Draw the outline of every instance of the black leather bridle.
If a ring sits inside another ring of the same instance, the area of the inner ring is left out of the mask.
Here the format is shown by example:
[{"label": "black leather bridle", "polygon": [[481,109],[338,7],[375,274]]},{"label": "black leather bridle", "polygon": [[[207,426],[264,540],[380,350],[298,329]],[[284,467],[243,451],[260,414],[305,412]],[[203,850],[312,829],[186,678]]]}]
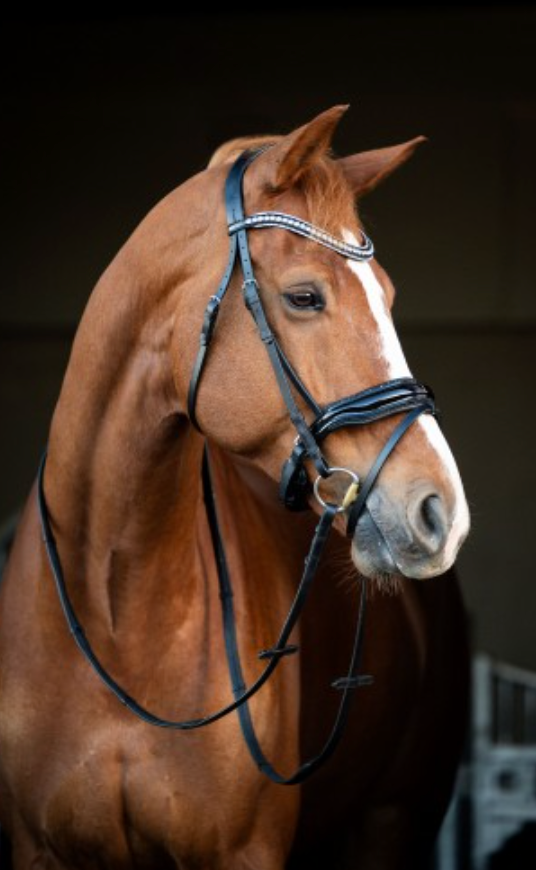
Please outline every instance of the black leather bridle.
[{"label": "black leather bridle", "polygon": [[[208,453],[204,451],[202,473],[204,497],[217,567],[222,607],[224,636],[234,701],[212,714],[197,719],[178,721],[163,719],[149,712],[128,695],[103,666],[95,654],[74,611],[66,586],[44,494],[45,452],[38,473],[38,500],[43,537],[58,594],[67,623],[79,649],[103,682],[130,711],[149,724],[179,730],[190,730],[205,726],[237,710],[246,743],[259,769],[278,784],[294,784],[304,781],[332,754],[341,737],[354,688],[372,683],[372,676],[358,674],[362,649],[366,599],[366,578],[361,578],[361,589],[354,641],[347,674],[331,684],[342,693],[333,728],[321,751],[290,776],[280,775],[263,754],[254,730],[247,701],[262,687],[283,658],[298,651],[298,647],[287,642],[302,611],[317,570],[322,552],[336,515],[348,512],[348,535],[352,537],[368,496],[384,464],[404,434],[421,413],[435,414],[435,399],[430,389],[412,378],[395,379],[323,406],[315,401],[291,365],[269,325],[255,278],[248,243],[248,230],[272,227],[283,228],[327,247],[342,256],[359,261],[369,261],[374,255],[373,245],[363,232],[363,244],[348,244],[302,220],[280,212],[262,212],[246,217],[243,210],[242,181],[247,168],[260,152],[245,152],[235,162],[227,178],[225,195],[230,247],[227,266],[218,290],[210,299],[206,309],[188,394],[188,412],[192,424],[199,428],[196,416],[196,402],[202,375],[220,307],[238,262],[243,274],[243,297],[267,350],[278,385],[297,433],[294,449],[283,467],[280,486],[281,499],[290,510],[305,510],[313,492],[323,508],[292,605],[275,644],[258,654],[267,664],[259,677],[247,689],[238,652],[233,596],[212,486]],[[386,417],[406,413],[385,444],[362,483],[356,473],[349,469],[329,466],[319,446],[329,434],[344,427],[365,425]],[[340,506],[323,500],[319,490],[321,481],[336,474],[346,474],[351,482]],[[294,397],[296,392],[314,415],[312,423],[308,424]],[[311,460],[319,475],[312,486],[304,465],[306,459]]]},{"label": "black leather bridle", "polygon": [[[384,463],[404,433],[421,413],[435,413],[435,400],[430,388],[410,377],[392,380],[323,406],[316,402],[291,364],[269,325],[261,299],[249,251],[247,230],[275,227],[288,230],[329,248],[344,257],[362,262],[371,260],[374,255],[373,242],[362,232],[363,244],[359,245],[344,242],[302,220],[280,212],[260,212],[245,218],[243,207],[242,181],[247,168],[260,151],[243,153],[233,165],[226,182],[226,208],[230,246],[228,264],[218,289],[210,299],[205,312],[198,351],[190,382],[188,396],[188,412],[191,422],[198,428],[196,405],[200,382],[221,304],[228,289],[236,264],[240,263],[243,276],[242,286],[244,301],[254,320],[260,336],[267,350],[278,385],[297,435],[294,450],[282,469],[279,494],[287,508],[294,511],[305,510],[313,488],[303,464],[306,458],[312,461],[320,478],[328,478],[334,471],[347,473],[354,482],[360,484],[356,474],[348,469],[330,468],[320,448],[320,443],[331,433],[343,427],[365,425],[386,417],[408,412],[391,435],[359,490],[350,510],[347,527],[347,536],[352,537],[369,493]],[[308,424],[294,397],[296,391],[314,415],[313,423]],[[318,478],[316,492],[318,497]]]}]

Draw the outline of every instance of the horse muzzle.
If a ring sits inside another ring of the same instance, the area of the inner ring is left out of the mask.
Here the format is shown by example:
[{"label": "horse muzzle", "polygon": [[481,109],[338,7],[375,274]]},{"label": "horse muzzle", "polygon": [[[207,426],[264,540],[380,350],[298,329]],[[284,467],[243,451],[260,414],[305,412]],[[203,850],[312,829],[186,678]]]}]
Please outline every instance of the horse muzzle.
[{"label": "horse muzzle", "polygon": [[389,575],[398,575],[415,579],[426,579],[442,574],[452,566],[469,530],[469,517],[464,505],[455,504],[449,507],[445,498],[428,484],[424,483],[413,487],[406,497],[391,498],[383,487],[379,487],[370,494],[365,508],[358,519],[352,540],[352,559],[361,574],[369,577]]}]

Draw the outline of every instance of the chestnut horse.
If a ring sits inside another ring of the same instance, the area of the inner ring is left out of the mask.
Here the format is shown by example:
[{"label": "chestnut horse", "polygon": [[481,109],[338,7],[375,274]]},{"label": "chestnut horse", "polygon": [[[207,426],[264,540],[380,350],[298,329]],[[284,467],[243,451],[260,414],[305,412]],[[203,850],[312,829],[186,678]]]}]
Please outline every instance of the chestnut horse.
[{"label": "chestnut horse", "polygon": [[[345,107],[334,107],[286,136],[239,139],[221,146],[205,170],[179,187],[152,210],[118,254],[93,291],[76,336],[50,432],[42,493],[70,601],[102,666],[140,705],[161,717],[194,720],[231,703],[215,554],[202,486],[201,461],[207,441],[218,523],[233,591],[238,644],[246,684],[253,684],[266,664],[257,658],[259,649],[273,646],[295,594],[321,506],[308,487],[308,511],[289,512],[277,496],[281,470],[297,435],[257,326],[242,301],[240,269],[235,264],[197,390],[194,427],[187,394],[207,302],[219,285],[230,251],[223,192],[230,168],[243,149],[259,149],[243,178],[245,214],[290,214],[299,226],[321,227],[307,238],[282,226],[246,233],[264,312],[281,348],[320,408],[383,383],[413,383],[391,319],[394,287],[366,244],[355,202],[411,155],[420,140],[336,160],[328,149]],[[0,822],[11,843],[14,870],[125,868],[260,870],[327,867],[384,870],[419,867],[436,834],[450,794],[465,727],[467,658],[463,609],[452,566],[470,523],[459,472],[433,414],[423,412],[400,439],[369,494],[349,544],[345,536],[353,501],[344,498],[342,475],[327,479],[321,498],[339,506],[307,606],[291,638],[301,650],[285,657],[249,705],[261,750],[285,776],[326,739],[341,696],[329,684],[344,671],[353,639],[354,599],[367,581],[371,587],[361,666],[375,681],[359,689],[338,749],[305,784],[284,787],[265,776],[252,761],[235,712],[205,727],[183,731],[152,727],[121,705],[74,643],[55,587],[54,572],[41,532],[36,485],[25,507],[2,584],[0,618]],[[404,415],[393,413],[359,428],[340,426],[321,445],[329,464],[365,477]],[[294,383],[294,404],[309,427],[314,416]],[[306,486],[317,474],[309,455],[303,465]]]}]

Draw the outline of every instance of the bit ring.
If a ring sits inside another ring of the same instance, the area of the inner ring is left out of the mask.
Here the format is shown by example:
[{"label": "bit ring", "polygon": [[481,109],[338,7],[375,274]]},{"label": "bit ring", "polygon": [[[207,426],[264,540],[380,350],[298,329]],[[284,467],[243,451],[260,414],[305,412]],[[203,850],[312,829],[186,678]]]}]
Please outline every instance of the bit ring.
[{"label": "bit ring", "polygon": [[313,488],[315,496],[320,505],[325,509],[330,503],[326,502],[321,496],[319,490],[320,485],[323,480],[327,479],[337,472],[350,476],[351,482],[347,489],[342,501],[336,508],[336,513],[343,513],[355,500],[359,491],[360,480],[358,475],[349,469],[342,467],[329,467],[327,475],[324,477],[318,475],[314,483]]}]

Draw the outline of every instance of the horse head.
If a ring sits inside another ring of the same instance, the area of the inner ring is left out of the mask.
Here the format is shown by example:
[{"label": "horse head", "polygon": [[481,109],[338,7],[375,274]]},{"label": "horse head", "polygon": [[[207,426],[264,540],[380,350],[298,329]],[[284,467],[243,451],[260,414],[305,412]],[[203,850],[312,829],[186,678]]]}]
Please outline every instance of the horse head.
[{"label": "horse head", "polygon": [[[267,322],[290,365],[320,410],[343,397],[356,395],[376,386],[412,377],[394,327],[391,311],[395,294],[393,284],[375,257],[345,257],[344,244],[359,251],[365,237],[357,209],[360,199],[412,155],[422,137],[401,145],[337,159],[330,153],[331,136],[347,107],[334,107],[286,136],[234,140],[219,148],[193,188],[195,237],[199,252],[211,265],[201,280],[194,267],[185,293],[177,343],[192,360],[204,306],[225,266],[229,242],[222,192],[231,166],[244,149],[260,150],[243,177],[244,215],[282,214],[321,229],[326,238],[344,243],[338,249],[313,236],[305,237],[272,224],[266,232],[248,231],[249,252]],[[422,579],[442,573],[452,565],[469,528],[469,512],[456,463],[434,415],[423,412],[397,445],[370,492],[353,532],[351,550],[355,567],[365,576],[401,575]],[[241,270],[234,266],[198,394],[195,418],[206,437],[246,459],[276,482],[296,440],[296,432],[265,348],[243,299]],[[329,466],[347,469],[363,480],[401,419],[400,414],[392,413],[360,427],[337,427],[321,445]],[[342,504],[349,478],[336,473],[323,482],[322,500]],[[309,426],[316,416],[293,385],[294,399]],[[187,378],[182,355],[174,367],[180,392],[185,397]],[[351,505],[337,515],[336,526],[345,533]],[[304,457],[304,468],[311,483],[317,475],[310,457]],[[308,498],[312,510],[321,511],[311,489]]]}]

